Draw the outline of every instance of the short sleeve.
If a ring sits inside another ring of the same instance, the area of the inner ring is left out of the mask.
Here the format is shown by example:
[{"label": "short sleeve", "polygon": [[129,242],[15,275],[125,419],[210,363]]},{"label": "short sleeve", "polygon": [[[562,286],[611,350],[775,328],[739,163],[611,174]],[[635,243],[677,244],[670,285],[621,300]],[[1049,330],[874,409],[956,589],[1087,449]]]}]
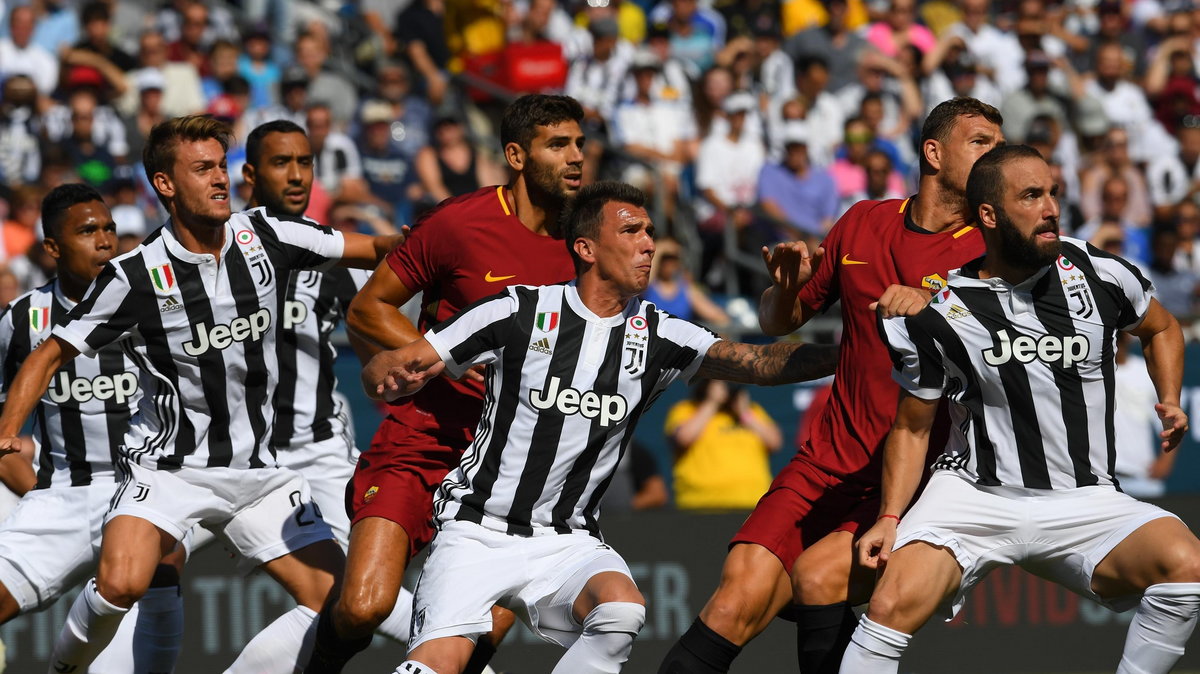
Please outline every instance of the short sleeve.
[{"label": "short sleeve", "polygon": [[273,218],[265,215],[263,220],[268,223],[286,259],[288,268],[293,269],[312,269],[323,270],[331,268],[344,254],[344,240],[341,233],[329,227],[303,222]]},{"label": "short sleeve", "polygon": [[667,372],[667,382],[677,377],[670,377],[670,371],[677,371],[677,376],[687,382],[691,382],[712,345],[722,340],[716,335],[704,327],[664,313],[658,328],[658,338],[667,340],[671,346],[669,350],[671,355],[665,364]]},{"label": "short sleeve", "polygon": [[1144,276],[1138,268],[1122,258],[1106,252],[1087,244],[1086,252],[1097,275],[1102,281],[1113,284],[1120,289],[1120,311],[1117,327],[1122,330],[1130,330],[1136,328],[1145,316],[1155,292],[1152,282]]},{"label": "short sleeve", "polygon": [[922,325],[923,320],[941,318],[934,309],[926,308],[920,315],[912,317],[898,317],[879,320],[881,336],[888,349],[893,365],[892,378],[906,391],[916,397],[927,400],[936,400],[942,397],[946,382],[946,378],[942,355],[931,336],[927,333]]},{"label": "short sleeve", "polygon": [[473,365],[491,363],[498,359],[505,344],[508,328],[517,312],[519,302],[511,289],[502,294],[490,297],[471,305],[455,316],[431,329],[425,336],[453,377],[461,377]]},{"label": "short sleeve", "polygon": [[416,223],[403,244],[393,249],[385,258],[386,262],[404,286],[414,293],[431,287],[439,275],[448,255],[455,250],[452,243],[448,245],[444,231],[444,221],[426,217]]},{"label": "short sleeve", "polygon": [[132,334],[136,328],[143,311],[158,311],[157,303],[134,290],[123,268],[110,262],[103,269],[81,302],[68,313],[64,323],[55,327],[52,334],[70,344],[84,356],[93,357],[102,348]]}]

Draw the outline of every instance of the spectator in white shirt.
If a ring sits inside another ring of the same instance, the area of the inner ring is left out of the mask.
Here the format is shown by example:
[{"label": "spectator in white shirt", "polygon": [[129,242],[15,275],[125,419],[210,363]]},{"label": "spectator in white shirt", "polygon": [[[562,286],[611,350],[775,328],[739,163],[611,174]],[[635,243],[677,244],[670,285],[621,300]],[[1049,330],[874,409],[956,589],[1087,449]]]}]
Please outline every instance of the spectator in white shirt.
[{"label": "spectator in white shirt", "polygon": [[1188,115],[1182,119],[1177,135],[1179,146],[1179,152],[1162,155],[1150,161],[1146,172],[1151,202],[1159,219],[1165,219],[1175,207],[1185,201],[1193,201],[1200,192],[1200,116]]},{"label": "spectator in white shirt", "polygon": [[59,76],[59,64],[55,55],[31,40],[37,23],[33,8],[27,5],[13,7],[10,14],[9,21],[10,36],[0,40],[0,80],[19,74],[26,75],[32,79],[41,95],[48,96],[57,88]]},{"label": "spectator in white shirt", "polygon": [[754,96],[746,92],[737,92],[725,99],[723,107],[727,122],[726,133],[713,132],[701,142],[696,164],[696,184],[701,196],[697,201],[696,209],[702,237],[705,241],[704,268],[708,269],[716,251],[723,245],[725,229],[733,227],[742,235],[753,222],[752,208],[756,205],[758,177],[766,158],[764,148],[759,138],[746,131],[748,115],[758,107]]},{"label": "spectator in white shirt", "polygon": [[1098,49],[1096,55],[1096,76],[1087,83],[1086,92],[1100,101],[1106,115],[1113,124],[1120,126],[1128,131],[1130,139],[1130,156],[1136,162],[1144,162],[1174,151],[1175,143],[1154,117],[1153,112],[1141,87],[1124,78],[1128,69],[1122,46],[1115,43],[1107,43]]},{"label": "spectator in white shirt", "polygon": [[320,102],[309,105],[306,112],[306,128],[313,153],[316,157],[315,176],[333,201],[340,199],[363,200],[368,190],[366,182],[363,177],[362,161],[356,145],[348,135],[334,128],[332,112],[329,105]]},{"label": "spectator in white shirt", "polygon": [[983,74],[990,76],[1000,89],[1006,93],[1017,90],[1024,84],[1025,74],[1023,66],[1024,52],[1016,37],[993,26],[989,16],[991,0],[961,0],[959,4],[963,20],[950,26],[946,34],[957,36],[963,40],[968,50],[975,58]]}]

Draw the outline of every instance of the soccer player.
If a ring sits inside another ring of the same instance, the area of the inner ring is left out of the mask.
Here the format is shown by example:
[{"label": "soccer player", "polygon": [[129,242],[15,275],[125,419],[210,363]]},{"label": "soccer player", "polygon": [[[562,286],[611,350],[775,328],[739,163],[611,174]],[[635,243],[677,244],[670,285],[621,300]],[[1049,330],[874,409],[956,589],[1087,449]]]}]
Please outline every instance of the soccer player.
[{"label": "soccer player", "polygon": [[[894,426],[886,444],[882,501],[877,522],[857,543],[858,556],[866,566],[883,568],[882,576],[842,663],[841,672],[894,673],[912,634],[937,612],[949,618],[962,606],[966,593],[995,566],[1014,563],[1118,611],[1137,606],[1117,672],[1131,674],[1167,673],[1183,653],[1200,611],[1200,542],[1176,516],[1120,492],[1115,472],[1114,405],[1114,335],[1119,329],[1139,337],[1157,393],[1163,451],[1177,447],[1188,427],[1188,417],[1179,406],[1185,344],[1178,321],[1152,296],[1153,287],[1133,265],[1078,240],[1059,237],[1059,207],[1050,167],[1033,147],[1000,147],[981,158],[970,174],[966,193],[985,237],[986,255],[951,273],[947,286],[920,315],[881,322],[902,392]],[[920,480],[935,412],[943,396],[951,402],[952,434],[921,497],[905,515]]]},{"label": "soccer player", "polygon": [[[563,96],[530,95],[519,99],[507,108],[500,126],[504,155],[516,178],[508,186],[491,186],[444,202],[416,223],[405,245],[393,251],[352,303],[347,320],[350,330],[381,348],[395,349],[419,338],[421,333],[396,310],[422,291],[421,331],[449,318],[470,304],[516,283],[536,285],[563,282],[575,276],[557,221],[563,206],[580,188],[583,157],[582,109],[576,100]],[[432,494],[447,472],[458,465],[483,411],[483,388],[479,374],[468,372],[465,379],[437,378],[416,395],[393,404],[368,450],[360,458],[349,495],[352,511],[352,530],[345,582],[333,610],[322,613],[309,673],[337,672],[352,655],[368,646],[372,632],[392,610],[408,561],[432,539]],[[514,618],[506,610],[497,618],[495,633],[479,641],[478,651],[467,672],[480,671]]]},{"label": "soccer player", "polygon": [[872,524],[878,511],[881,449],[894,414],[899,388],[887,375],[891,363],[876,330],[875,301],[887,312],[903,315],[921,308],[945,283],[945,273],[982,253],[982,239],[968,217],[964,187],[971,166],[979,156],[1002,141],[1001,118],[996,109],[971,98],[956,98],[936,106],[923,124],[921,148],[921,177],[917,194],[907,200],[859,201],[836,223],[817,252],[818,268],[809,283],[798,283],[792,268],[810,262],[803,242],[778,246],[763,253],[775,283],[764,292],[759,310],[760,323],[766,334],[788,334],[840,300],[842,305],[842,350],[830,398],[814,425],[812,435],[776,479],[731,542],[719,586],[691,627],[682,635],[661,664],[661,674],[703,674],[727,671],[742,647],[761,632],[779,612],[796,603],[789,615],[796,621],[799,667],[805,674],[835,672],[856,621],[850,607],[868,598],[875,574],[854,568],[853,538]]},{"label": "soccer player", "polygon": [[565,239],[575,263],[578,281],[548,286],[518,286],[475,304],[407,346],[375,356],[362,373],[367,391],[389,398],[410,393],[445,370],[454,376],[486,363],[487,403],[470,448],[437,490],[434,513],[439,528],[416,591],[409,659],[396,671],[408,674],[458,674],[468,661],[475,639],[490,629],[489,608],[497,601],[514,610],[537,635],[569,649],[553,671],[559,674],[619,672],[644,621],[644,601],[621,557],[602,541],[597,507],[644,409],[676,378],[707,377],[770,385],[815,378],[832,371],[838,347],[796,344],[749,345],[723,341],[703,328],[667,314],[637,297],[647,286],[655,248],[643,192],[623,183],[601,182],[582,189],[563,221]]},{"label": "soccer player", "polygon": [[306,481],[294,471],[276,467],[269,441],[276,374],[275,331],[279,318],[279,277],[290,269],[328,265],[337,260],[369,268],[396,243],[273,220],[261,210],[231,215],[226,157],[228,128],[209,117],[191,116],[166,121],[152,129],[142,158],[148,177],[172,218],[138,248],[109,262],[81,301],[27,359],[10,385],[0,422],[0,453],[19,449],[17,433],[56,371],[80,354],[91,357],[104,347],[125,338],[124,352],[138,365],[143,396],[125,434],[118,467],[123,477],[106,516],[98,572],[76,599],[54,649],[50,666],[60,672],[86,667],[109,640],[125,612],[147,589],[160,560],[197,522],[213,530],[240,556],[243,568],[260,567],[290,592],[300,606],[268,626],[248,645],[231,671],[292,671],[301,649],[301,639],[340,576],[344,556],[313,506]]},{"label": "soccer player", "polygon": [[[95,357],[78,356],[53,374],[52,384],[37,404],[32,436],[40,447],[38,476],[9,518],[0,523],[0,624],[24,613],[42,609],[95,571],[105,510],[119,483],[114,465],[130,417],[141,396],[136,365],[119,343],[101,349]],[[6,393],[22,362],[66,317],[117,250],[116,226],[100,193],[85,184],[66,184],[52,190],[42,201],[43,246],[57,264],[58,278],[17,298],[0,317],[0,398]],[[156,569],[147,594],[134,605],[126,640],[115,639],[99,658],[93,671],[171,671],[181,644],[183,619],[177,567],[167,562]],[[0,463],[28,464],[15,454]],[[172,562],[182,563],[182,550],[172,553]]]},{"label": "soccer player", "polygon": [[[333,365],[337,354],[330,337],[354,296],[371,275],[369,271],[339,267],[323,272],[313,270],[291,271],[287,284],[278,342],[279,383],[276,389],[274,430],[271,441],[279,464],[302,474],[310,485],[314,502],[343,550],[349,542],[349,520],[345,504],[345,492],[358,457],[348,403],[338,391]],[[276,120],[253,128],[247,139],[243,178],[252,190],[249,208],[264,206],[269,216],[318,224],[304,218],[314,177],[314,154],[305,130],[289,120]],[[401,643],[408,641],[412,594],[402,588],[393,613],[379,626],[383,633]]]}]

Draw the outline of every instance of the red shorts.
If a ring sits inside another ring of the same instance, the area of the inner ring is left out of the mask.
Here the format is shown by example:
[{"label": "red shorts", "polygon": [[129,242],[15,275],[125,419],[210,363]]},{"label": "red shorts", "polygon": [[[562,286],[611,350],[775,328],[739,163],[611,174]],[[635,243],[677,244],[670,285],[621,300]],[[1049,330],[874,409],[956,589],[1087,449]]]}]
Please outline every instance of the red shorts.
[{"label": "red shorts", "polygon": [[415,430],[388,416],[380,426],[367,452],[361,455],[347,490],[347,507],[351,517],[351,526],[366,517],[380,517],[399,524],[410,539],[410,558],[429,544],[433,537],[433,495],[448,472],[458,466],[466,446],[453,446],[442,438]]},{"label": "red shorts", "polygon": [[741,543],[753,543],[763,546],[777,556],[790,574],[796,560],[804,550],[831,533],[838,531],[858,532],[865,531],[877,520],[880,504],[878,489],[867,490],[860,485],[849,484],[813,465],[798,455],[781,471],[732,540],[729,547]]}]

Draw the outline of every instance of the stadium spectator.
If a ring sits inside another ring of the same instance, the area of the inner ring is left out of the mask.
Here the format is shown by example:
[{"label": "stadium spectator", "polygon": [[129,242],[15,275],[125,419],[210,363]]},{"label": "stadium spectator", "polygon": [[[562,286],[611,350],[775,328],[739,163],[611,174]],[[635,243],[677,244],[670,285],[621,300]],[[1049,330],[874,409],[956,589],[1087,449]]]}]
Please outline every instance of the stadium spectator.
[{"label": "stadium spectator", "polygon": [[807,28],[789,37],[784,44],[784,51],[798,63],[805,59],[818,58],[825,59],[828,65],[829,75],[828,90],[836,92],[857,81],[858,63],[868,45],[864,38],[847,25],[848,0],[826,0],[825,7],[828,12],[828,20],[824,25]]},{"label": "stadium spectator", "polygon": [[126,138],[130,148],[130,157],[141,157],[145,139],[153,127],[167,119],[162,107],[163,93],[166,83],[162,73],[155,69],[143,69],[138,71],[133,81],[138,94],[138,104],[133,114],[126,117]]},{"label": "stadium spectator", "polygon": [[[307,118],[307,106],[310,100],[314,100],[311,91],[311,85],[308,75],[304,69],[297,66],[293,66],[286,69],[281,76],[280,87],[280,103],[245,111],[244,130],[247,133],[254,128],[271,121],[282,119],[292,122],[303,128]],[[244,132],[237,138],[245,139]]]},{"label": "stadium spectator", "polygon": [[447,94],[449,65],[451,56],[445,33],[445,0],[414,0],[398,14],[394,33],[399,54],[407,58],[421,78],[425,95],[434,107],[441,105]]},{"label": "stadium spectator", "polygon": [[124,163],[129,153],[125,126],[115,111],[109,106],[100,104],[93,88],[82,88],[71,92],[70,96],[65,105],[58,105],[48,111],[43,121],[47,140],[54,144],[54,150],[65,154],[79,170],[81,176],[96,187],[102,186],[112,175],[118,164]]},{"label": "stadium spectator", "polygon": [[1179,234],[1173,223],[1156,226],[1150,234],[1150,257],[1148,263],[1148,277],[1155,287],[1155,296],[1170,313],[1182,320],[1188,320],[1196,314],[1200,277],[1189,269],[1179,266],[1176,261],[1180,246]]},{"label": "stadium spectator", "polygon": [[432,206],[450,198],[471,193],[484,186],[503,184],[506,180],[505,174],[487,153],[479,152],[468,136],[466,127],[461,120],[453,117],[443,117],[433,125],[433,144],[420,148],[415,161],[415,167],[426,196],[426,205]]},{"label": "stadium spectator", "polygon": [[1166,153],[1151,160],[1147,167],[1146,172],[1150,200],[1157,220],[1169,219],[1170,212],[1182,202],[1195,200],[1200,193],[1200,115],[1190,115],[1183,118],[1176,136],[1179,148],[1177,153]]},{"label": "stadium spectator", "polygon": [[[656,56],[661,64],[661,70],[655,77],[652,87],[652,97],[656,100],[677,102],[692,106],[694,82],[700,80],[700,71],[692,64],[673,55],[670,48],[669,34],[664,23],[648,26],[644,48]],[[620,99],[625,100],[632,98],[635,94],[636,85],[632,73],[628,73],[625,78]]]},{"label": "stadium spectator", "polygon": [[1184,120],[1191,116],[1200,115],[1200,94],[1197,90],[1198,79],[1191,52],[1192,41],[1190,37],[1172,37],[1160,44],[1156,50],[1143,84],[1144,89],[1154,108],[1156,118],[1166,131],[1173,136],[1177,136]]},{"label": "stadium spectator", "polygon": [[80,14],[83,31],[83,39],[75,44],[74,48],[93,52],[109,61],[123,72],[127,72],[137,68],[138,64],[136,59],[113,41],[110,5],[102,0],[92,0],[83,6]]},{"label": "stadium spectator", "polygon": [[662,0],[650,13],[649,20],[654,23],[663,23],[667,26],[672,55],[689,62],[696,68],[703,71],[713,65],[716,53],[720,51],[725,42],[725,27],[723,17],[717,12],[708,7],[699,7],[697,0]]},{"label": "stadium spectator", "polygon": [[37,186],[23,186],[15,188],[9,200],[10,210],[7,218],[3,223],[3,228],[0,232],[0,262],[11,260],[26,254],[40,237],[36,231],[39,225],[41,201],[45,192]]},{"label": "stadium spectator", "polygon": [[590,139],[598,141],[587,146],[584,169],[585,182],[592,182],[597,175],[605,144],[609,137],[611,124],[623,82],[633,58],[633,46],[619,37],[619,27],[615,18],[605,15],[591,20],[588,29],[592,37],[591,53],[570,62],[564,93],[578,100],[584,109],[584,131]]},{"label": "stadium spectator", "polygon": [[331,109],[328,104],[318,102],[309,105],[306,114],[306,126],[310,143],[316,159],[316,179],[334,202],[343,199],[364,200],[369,189],[363,178],[362,161],[355,143],[347,134],[335,129]]},{"label": "stadium spectator", "polygon": [[666,482],[663,478],[656,459],[652,451],[634,438],[619,462],[611,482],[601,501],[601,508],[607,518],[619,513],[660,508],[668,504],[670,497]]},{"label": "stadium spectator", "polygon": [[1108,119],[1112,124],[1126,129],[1130,140],[1129,155],[1134,162],[1145,162],[1173,151],[1175,143],[1166,133],[1155,117],[1144,92],[1138,85],[1126,78],[1127,63],[1123,49],[1119,44],[1107,43],[1098,48],[1096,59],[1095,77],[1087,81],[1085,91],[1100,102]]},{"label": "stadium spectator", "polygon": [[413,90],[410,69],[401,61],[390,60],[380,63],[376,70],[376,77],[378,81],[376,101],[389,105],[393,121],[391,128],[392,143],[400,150],[410,156],[415,156],[419,149],[429,144],[431,127],[434,120],[432,108],[426,99]]},{"label": "stadium spectator", "polygon": [[1192,272],[1200,279],[1200,206],[1193,201],[1188,200],[1180,203],[1176,209],[1174,221],[1178,235],[1178,244],[1174,264],[1175,268]]},{"label": "stadium spectator", "polygon": [[53,93],[58,85],[59,75],[59,61],[55,54],[33,41],[33,36],[37,21],[34,9],[31,5],[14,5],[9,12],[9,35],[0,39],[0,78],[5,79],[14,75],[26,75],[34,82],[40,94],[47,96]]},{"label": "stadium spectator", "polygon": [[[153,69],[160,73],[164,84],[162,106],[163,112],[169,117],[173,117],[195,113],[203,110],[205,106],[199,73],[193,64],[182,62],[169,62],[166,54],[167,46],[162,34],[151,29],[142,33],[139,39],[139,57],[140,70]],[[133,93],[123,108],[131,111],[137,104],[136,93]]]},{"label": "stadium spectator", "polygon": [[779,451],[782,446],[782,434],[774,421],[761,406],[751,400],[749,390],[743,386],[712,379],[704,379],[693,383],[690,398],[676,403],[667,413],[664,431],[674,456],[674,489],[676,506],[682,510],[751,509],[771,484],[770,455]]},{"label": "stadium spectator", "polygon": [[1116,458],[1115,471],[1123,492],[1140,499],[1162,497],[1166,491],[1165,480],[1171,473],[1177,456],[1177,452],[1159,452],[1157,445],[1157,437],[1163,426],[1153,409],[1158,397],[1154,384],[1148,373],[1145,359],[1129,350],[1132,340],[1128,333],[1118,332],[1116,340],[1114,382],[1114,402],[1113,411],[1114,445],[1120,448]]},{"label": "stadium spectator", "polygon": [[347,78],[328,67],[330,63],[330,53],[328,44],[314,33],[299,35],[294,46],[295,62],[303,72],[309,98],[315,101],[323,101],[330,105],[336,122],[341,125],[346,125],[352,120],[358,107],[359,97],[357,91]]},{"label": "stadium spectator", "polygon": [[995,106],[1000,106],[1003,94],[987,74],[982,72],[976,59],[966,47],[965,42],[960,36],[949,34],[926,53],[921,66],[925,79],[922,84],[922,96],[928,112],[940,102],[958,96],[972,97]]},{"label": "stadium spectator", "polygon": [[37,138],[30,128],[30,122],[34,117],[34,109],[38,94],[33,82],[27,75],[13,75],[0,84],[0,181],[9,186],[14,186],[35,182],[41,170],[41,156]]},{"label": "stadium spectator", "polygon": [[210,46],[215,40],[209,28],[209,8],[200,2],[193,1],[185,3],[179,13],[181,20],[179,38],[167,46],[167,59],[173,62],[184,62],[192,64],[201,76],[209,75],[209,64],[206,56]]},{"label": "stadium spectator", "polygon": [[280,83],[283,71],[272,59],[272,37],[268,31],[259,26],[248,31],[242,42],[244,50],[238,56],[238,72],[251,84],[251,107],[255,109],[265,108],[279,100],[275,89]]},{"label": "stadium spectator", "polygon": [[247,101],[246,110],[251,107],[253,100],[253,83],[240,74],[239,66],[240,50],[235,43],[225,40],[217,40],[209,47],[206,59],[208,68],[201,81],[202,91],[206,101],[210,103],[217,96],[228,92],[228,83],[235,76],[245,79],[250,90]]},{"label": "stadium spectator", "polygon": [[654,303],[657,308],[686,320],[702,322],[719,330],[731,324],[730,316],[715,302],[706,293],[694,280],[691,273],[683,263],[681,245],[674,239],[666,236],[656,239],[656,252],[653,260],[649,284],[644,292],[640,295],[643,300]]},{"label": "stadium spectator", "polygon": [[[860,116],[871,127],[877,141],[885,141],[893,145],[902,138],[906,138],[914,121],[921,118],[924,112],[919,88],[911,71],[897,59],[884,56],[874,51],[866,51],[859,62],[859,81],[846,86],[835,92],[846,118]],[[897,153],[892,155],[898,166],[905,165],[901,160],[901,155]]]},{"label": "stadium spectator", "polygon": [[728,41],[716,58],[717,63],[730,68],[735,74],[735,88],[748,91],[756,96],[764,109],[774,109],[795,95],[796,87],[794,65],[790,57],[780,49],[780,38],[778,26],[773,25],[756,27],[752,36],[740,36]]},{"label": "stadium spectator", "polygon": [[916,22],[917,0],[890,0],[887,11],[883,19],[869,25],[864,35],[867,42],[885,56],[898,59],[902,50],[911,45],[924,54],[934,48],[936,39],[930,29]]},{"label": "stadium spectator", "polygon": [[1132,76],[1140,79],[1147,71],[1147,46],[1143,31],[1133,29],[1128,15],[1129,10],[1125,2],[1118,0],[1101,0],[1096,5],[1097,29],[1095,33],[1080,35],[1087,38],[1087,45],[1086,49],[1073,55],[1076,66],[1081,72],[1088,72],[1096,69],[1101,46],[1111,43],[1120,45],[1132,70]]},{"label": "stadium spectator", "polygon": [[[838,157],[828,170],[834,179],[841,206],[839,210],[843,212],[856,202],[857,196],[866,190],[868,179],[866,171],[866,160],[871,151],[881,151],[891,159],[895,152],[888,152],[883,144],[879,143],[871,129],[862,118],[855,116],[845,122],[843,135],[844,143],[838,153]],[[905,185],[903,177],[895,170],[893,161],[893,169],[888,178],[888,191],[895,193],[905,193]]]},{"label": "stadium spectator", "polygon": [[369,202],[383,208],[396,226],[412,222],[413,203],[419,195],[420,187],[414,166],[415,156],[408,153],[394,141],[393,126],[396,122],[390,103],[371,99],[363,105],[361,116],[361,127],[357,145],[363,165],[363,176],[370,189]]},{"label": "stadium spectator", "polygon": [[[1149,225],[1154,215],[1151,204],[1151,198],[1145,175],[1132,161],[1129,150],[1130,140],[1129,132],[1116,126],[1106,133],[1098,162],[1081,174],[1081,210],[1086,221],[1105,217],[1116,218],[1135,227],[1145,227]],[[1103,204],[1103,188],[1112,177],[1120,177],[1125,183],[1125,193],[1121,198],[1125,209],[1115,214]]]},{"label": "stadium spectator", "polygon": [[1100,186],[1100,209],[1091,218],[1084,221],[1084,226],[1075,232],[1083,239],[1090,239],[1102,224],[1113,223],[1121,227],[1125,240],[1124,255],[1134,261],[1144,264],[1151,260],[1150,240],[1151,232],[1149,227],[1142,227],[1127,219],[1126,215],[1130,198],[1130,184],[1124,176],[1117,174],[1104,179]]},{"label": "stadium spectator", "polygon": [[804,122],[795,121],[787,124],[784,131],[784,156],[781,163],[766,163],[758,176],[757,197],[760,208],[768,218],[757,225],[763,229],[763,243],[770,244],[781,241],[802,240],[808,242],[814,249],[833,224],[840,211],[837,187],[831,174],[824,168],[811,165],[807,149],[813,134]]},{"label": "stadium spectator", "polygon": [[[828,167],[834,160],[834,152],[842,141],[845,116],[836,96],[829,90],[830,74],[828,63],[822,56],[807,57],[796,64],[796,95],[804,109],[803,120],[810,130],[809,156],[813,164]],[[772,135],[772,157],[782,156],[782,119],[773,119],[775,131]],[[772,110],[782,113],[783,105]]]},{"label": "stadium spectator", "polygon": [[1018,90],[1024,84],[1026,76],[1022,68],[1024,51],[1014,35],[995,26],[990,15],[993,3],[989,0],[960,0],[961,20],[951,25],[942,39],[952,36],[961,38],[983,74],[989,76],[1005,94]]},{"label": "stadium spectator", "polygon": [[[864,189],[849,200],[855,202],[866,200],[904,199],[908,194],[900,187],[904,184],[902,176],[895,170],[888,154],[880,150],[874,149],[868,151],[863,161],[863,169],[866,177]],[[845,202],[840,202],[839,207],[839,216],[845,211],[841,207]]]}]

